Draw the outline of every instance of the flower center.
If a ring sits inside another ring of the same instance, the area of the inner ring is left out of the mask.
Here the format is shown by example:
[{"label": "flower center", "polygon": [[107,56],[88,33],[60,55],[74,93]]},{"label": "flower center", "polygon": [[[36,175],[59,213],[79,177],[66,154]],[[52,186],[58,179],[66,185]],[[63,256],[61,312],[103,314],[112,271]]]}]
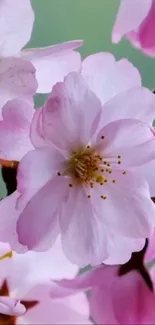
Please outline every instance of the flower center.
[{"label": "flower center", "polygon": [[68,172],[76,183],[80,184],[85,183],[89,183],[94,180],[103,181],[104,179],[103,175],[99,175],[100,170],[100,166],[102,159],[102,157],[94,152],[93,149],[88,146],[87,147],[87,148],[83,150],[71,153],[71,157],[68,163]]}]

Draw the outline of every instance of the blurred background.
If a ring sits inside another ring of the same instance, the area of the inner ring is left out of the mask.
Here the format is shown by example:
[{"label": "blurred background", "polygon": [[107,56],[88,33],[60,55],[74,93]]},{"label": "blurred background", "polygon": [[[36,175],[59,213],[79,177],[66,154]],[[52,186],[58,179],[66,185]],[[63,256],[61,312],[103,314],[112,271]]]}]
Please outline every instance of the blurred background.
[{"label": "blurred background", "polygon": [[[57,43],[76,39],[80,39],[84,40],[84,46],[79,50],[83,58],[90,54],[101,51],[105,51],[112,52],[118,60],[123,57],[128,58],[139,70],[142,76],[143,84],[144,85],[151,89],[155,89],[155,59],[146,56],[134,48],[132,48],[128,41],[124,40],[117,45],[111,44],[111,33],[119,4],[119,0],[31,0],[35,13],[36,19],[31,40],[26,47],[40,47],[57,44]],[[37,95],[36,105],[39,106],[43,101],[43,96]],[[1,197],[5,194],[5,189],[3,185],[1,185]]]}]

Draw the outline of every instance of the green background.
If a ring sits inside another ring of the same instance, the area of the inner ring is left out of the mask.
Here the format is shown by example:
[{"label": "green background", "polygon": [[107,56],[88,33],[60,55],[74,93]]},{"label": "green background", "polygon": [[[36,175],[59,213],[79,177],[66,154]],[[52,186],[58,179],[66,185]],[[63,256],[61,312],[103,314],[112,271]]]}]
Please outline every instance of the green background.
[{"label": "green background", "polygon": [[119,5],[119,0],[32,0],[32,4],[36,15],[36,19],[32,36],[31,42],[29,43],[29,47],[33,47],[44,46],[70,40],[79,39],[84,39],[84,46],[80,50],[83,57],[99,51],[110,51],[115,55],[117,59],[124,57],[126,57],[135,64],[140,71],[142,75],[144,85],[150,88],[155,88],[155,59],[147,57],[137,50],[131,47],[128,41],[124,40],[117,45],[111,43],[111,33],[113,25]]},{"label": "green background", "polygon": [[[84,40],[84,45],[80,50],[82,57],[84,57],[92,53],[100,51],[108,51],[113,53],[117,59],[124,57],[127,57],[140,71],[142,76],[143,84],[151,89],[155,88],[155,59],[147,57],[139,51],[135,49],[125,40],[124,40],[117,45],[111,44],[111,34],[112,28],[116,15],[119,4],[119,0],[32,0],[32,5],[35,12],[36,19],[31,40],[27,47],[37,47],[57,44],[57,43],[76,39],[80,39]],[[37,101],[37,105],[41,104],[43,99],[42,96],[38,96]],[[1,195],[4,195],[4,186],[1,184]]]}]

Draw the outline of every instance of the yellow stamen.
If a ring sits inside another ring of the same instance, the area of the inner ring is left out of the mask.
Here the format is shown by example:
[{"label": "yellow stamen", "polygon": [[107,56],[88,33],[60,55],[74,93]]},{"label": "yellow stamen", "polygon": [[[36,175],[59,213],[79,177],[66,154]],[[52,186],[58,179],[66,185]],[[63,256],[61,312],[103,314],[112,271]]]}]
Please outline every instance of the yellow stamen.
[{"label": "yellow stamen", "polygon": [[13,254],[12,250],[2,256],[0,256],[0,261],[5,259],[8,258],[12,258]]}]

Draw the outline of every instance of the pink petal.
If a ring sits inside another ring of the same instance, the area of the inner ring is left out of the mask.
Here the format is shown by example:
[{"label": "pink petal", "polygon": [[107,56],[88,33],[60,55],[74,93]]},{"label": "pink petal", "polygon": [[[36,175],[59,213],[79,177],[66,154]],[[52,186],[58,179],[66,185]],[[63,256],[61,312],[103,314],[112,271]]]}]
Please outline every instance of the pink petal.
[{"label": "pink petal", "polygon": [[[104,221],[102,221],[109,231],[114,233],[117,236],[121,235],[130,238],[139,238],[143,239],[150,236],[153,231],[154,226],[155,222],[155,207],[153,203],[150,198],[149,188],[147,182],[136,174],[129,171],[124,175],[122,170],[113,170],[109,177],[107,177],[107,182],[102,186],[96,184],[92,194],[92,201],[94,206],[96,203],[96,209],[98,209],[98,217]],[[105,200],[101,200],[101,195],[106,196]],[[111,240],[111,232],[108,239]],[[113,178],[116,181],[113,184]],[[117,250],[117,245],[115,249]]]},{"label": "pink petal", "polygon": [[149,237],[149,243],[145,256],[145,261],[146,263],[153,262],[155,258],[155,230],[152,235],[152,236]]},{"label": "pink petal", "polygon": [[[59,236],[51,249],[45,252],[34,252],[30,251],[24,254],[16,255],[15,258],[17,268],[19,267],[19,263],[20,261],[28,265],[29,267],[28,271],[27,271],[29,278],[33,281],[33,285],[36,283],[40,283],[45,281],[46,280],[53,279],[58,280],[62,278],[63,277],[68,278],[72,278],[77,274],[78,270],[78,266],[74,264],[70,263],[70,262],[65,256],[62,250],[60,236]],[[46,265],[46,268],[41,266]],[[38,270],[38,272],[35,271]]]},{"label": "pink petal", "polygon": [[101,110],[101,105],[98,99],[88,87],[83,79],[80,74],[73,73],[68,75],[65,79],[63,83],[59,83],[54,86],[53,90],[44,107],[43,112],[43,127],[44,135],[53,143],[57,146],[62,149],[68,150],[72,150],[73,144],[75,150],[75,144],[79,145],[86,145],[96,131],[99,122]]},{"label": "pink petal", "polygon": [[146,0],[142,2],[141,0],[121,0],[120,6],[112,34],[112,42],[114,43],[118,43],[124,35],[128,33],[133,30],[137,29],[143,21],[147,15],[150,9],[152,4],[152,0]]},{"label": "pink petal", "polygon": [[44,324],[42,323],[51,324],[59,324],[57,325],[64,324],[77,324],[92,324],[89,320],[89,311],[88,302],[86,296],[82,293],[78,293],[69,297],[53,300],[51,298],[45,299],[38,305],[34,308],[29,310],[25,315],[26,324],[27,323],[36,324]]},{"label": "pink petal", "polygon": [[0,241],[10,244],[11,248],[19,252],[23,252],[27,249],[19,243],[16,231],[16,224],[19,217],[21,211],[16,209],[16,204],[20,194],[16,191],[14,193],[0,201],[0,216],[1,214],[0,223]]},{"label": "pink petal", "polygon": [[117,236],[113,234],[112,233],[111,242],[109,240],[109,254],[108,258],[104,260],[104,264],[110,265],[114,265],[123,264],[129,261],[133,252],[141,251],[145,244],[145,239],[137,239],[133,238],[123,237],[119,235]]},{"label": "pink petal", "polygon": [[154,324],[155,318],[155,311],[154,307],[155,303],[155,298],[154,293],[150,291],[143,279],[136,271],[132,271],[126,275],[118,278],[117,281],[113,287],[113,301],[114,311],[119,324]]},{"label": "pink petal", "polygon": [[126,59],[122,59],[116,63],[114,56],[109,53],[101,53],[103,52],[88,56],[83,62],[82,69],[82,74],[88,84],[90,88],[99,98],[103,104],[108,100],[116,95],[125,91],[133,87],[141,85],[141,78],[139,73],[137,69]]},{"label": "pink petal", "polygon": [[112,301],[112,296],[111,292],[108,288],[100,286],[92,289],[90,299],[90,310],[91,316],[96,324],[104,325],[118,325],[120,324],[117,320],[114,313]]},{"label": "pink petal", "polygon": [[151,160],[151,161],[140,166],[131,168],[131,170],[136,171],[136,173],[137,173],[142,176],[146,179],[149,185],[150,192],[150,196],[153,197],[155,197],[155,182],[154,173],[155,163],[155,159]]},{"label": "pink petal", "polygon": [[43,147],[43,148],[35,150],[28,152],[26,156],[22,159],[18,167],[18,171],[17,176],[18,186],[17,184],[18,189],[21,194],[34,194],[49,181],[56,176],[57,176],[58,171],[64,170],[63,163],[64,165],[64,158],[56,149]]},{"label": "pink petal", "polygon": [[[146,162],[150,162],[154,160],[155,154],[155,138],[152,130],[149,125],[141,121],[134,119],[123,119],[121,120],[117,120],[108,124],[102,128],[98,135],[96,143],[102,151],[105,159],[109,160],[112,163],[114,160],[114,165],[118,168],[118,155],[122,156],[120,157],[121,168],[133,167],[145,164]],[[104,136],[104,140],[102,140],[101,136]]]},{"label": "pink petal", "polygon": [[4,159],[20,161],[21,159],[28,151],[33,149],[32,143],[31,143],[29,135],[30,131],[30,125],[33,115],[35,111],[31,105],[27,102],[19,99],[15,99],[10,101],[3,107],[2,114],[3,119],[0,123],[0,157]]},{"label": "pink petal", "polygon": [[69,73],[75,71],[77,72],[80,71],[81,65],[81,58],[79,53],[74,51],[74,50],[82,45],[83,41],[71,41],[60,44],[43,48],[25,50],[21,53],[23,58],[30,60],[36,69],[36,77],[38,82],[39,88],[38,86],[37,92],[42,93],[49,93],[54,85],[58,82],[63,81],[64,77]]},{"label": "pink petal", "polygon": [[60,223],[62,238],[62,246],[65,253],[69,260],[83,267],[89,264],[100,264],[107,255],[107,238],[106,229],[102,218],[99,219],[98,215],[96,214],[95,207],[91,204],[91,200],[89,200],[85,191],[79,188],[71,188],[65,201],[65,205],[62,208],[60,213],[61,215]]},{"label": "pink petal", "polygon": [[37,83],[35,77],[35,70],[31,63],[22,59],[18,58],[6,58],[0,60],[0,87],[1,91],[0,98],[0,107],[1,107],[9,100],[16,98],[21,98],[32,102],[32,98],[33,96],[36,92],[37,87]]},{"label": "pink petal", "polygon": [[35,148],[40,148],[46,146],[48,142],[47,137],[46,139],[42,128],[43,127],[42,122],[42,117],[43,107],[40,107],[40,108],[36,110],[31,124],[30,130],[30,134],[31,140]]},{"label": "pink petal", "polygon": [[34,13],[31,4],[30,0],[1,0],[0,5],[0,56],[12,56],[18,53],[25,44],[29,41],[31,36],[34,19]]},{"label": "pink petal", "polygon": [[20,303],[21,302],[13,298],[9,297],[1,296],[0,299],[0,313],[8,315],[12,315],[19,316],[24,314],[26,310],[26,308]]},{"label": "pink petal", "polygon": [[[29,250],[33,249],[39,249],[43,250],[51,247],[54,242],[55,241],[59,231],[58,222],[58,213],[65,196],[67,192],[68,184],[68,180],[62,177],[57,176],[56,178],[50,181],[45,185],[31,198],[23,211],[20,216],[17,225],[17,230],[19,241],[22,245],[26,245]],[[45,249],[43,243],[45,239]],[[42,248],[38,248],[40,243]],[[47,237],[49,242],[47,246]]]},{"label": "pink petal", "polygon": [[150,49],[155,47],[154,33],[155,25],[155,4],[153,0],[152,2],[152,6],[150,10],[148,15],[141,25],[139,30],[138,37],[139,35],[139,40],[142,48]]},{"label": "pink petal", "polygon": [[138,119],[148,123],[152,125],[154,118],[155,95],[149,90],[143,87],[133,87],[133,88],[118,94],[114,97],[105,103],[103,107],[103,111],[101,124],[102,126],[110,122],[121,119],[130,118]]}]

